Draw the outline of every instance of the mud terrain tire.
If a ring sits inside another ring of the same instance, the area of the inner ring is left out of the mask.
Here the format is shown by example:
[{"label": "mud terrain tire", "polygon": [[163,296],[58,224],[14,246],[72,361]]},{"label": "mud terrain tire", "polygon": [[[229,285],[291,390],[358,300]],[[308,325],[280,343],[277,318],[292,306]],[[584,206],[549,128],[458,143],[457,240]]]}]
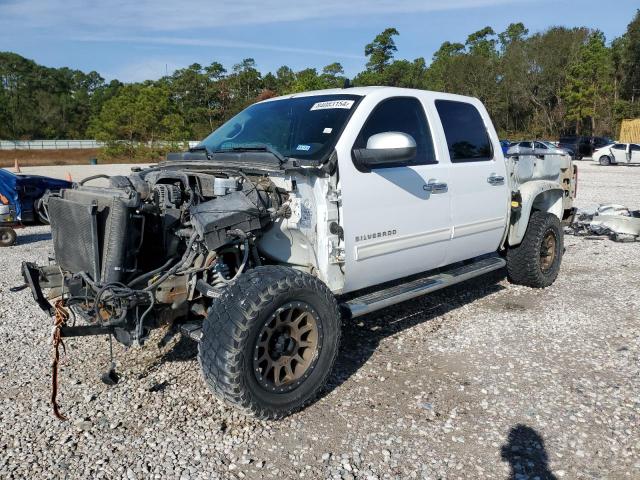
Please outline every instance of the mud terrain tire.
[{"label": "mud terrain tire", "polygon": [[[341,319],[336,299],[324,283],[308,274],[282,266],[263,266],[247,272],[225,288],[221,297],[215,300],[203,325],[203,333],[198,350],[198,357],[205,381],[212,392],[224,402],[259,418],[268,419],[281,418],[304,407],[314,399],[327,380],[336,359],[341,333]],[[303,315],[308,315],[299,331],[310,330],[308,323],[315,327],[316,333],[312,340],[310,333],[293,334],[293,327],[287,331],[287,318],[291,325]],[[295,353],[301,362],[306,353],[306,364],[290,363],[284,379],[277,383],[275,371],[281,372],[278,362],[286,363]],[[264,372],[258,362],[261,358],[264,363],[269,362],[270,372]],[[266,358],[265,350],[270,350],[280,348],[275,356]],[[299,345],[315,344],[312,353]],[[285,345],[290,345],[290,351],[285,351]],[[288,307],[293,312],[287,317]],[[304,375],[298,373],[304,367]],[[270,374],[274,383],[269,383]],[[280,340],[289,335],[288,340]]]},{"label": "mud terrain tire", "polygon": [[563,239],[563,232],[559,219],[554,215],[546,212],[534,211],[531,215],[524,238],[520,244],[509,248],[507,252],[507,268],[509,280],[514,283],[535,288],[544,288],[550,286],[558,276],[564,248]]}]

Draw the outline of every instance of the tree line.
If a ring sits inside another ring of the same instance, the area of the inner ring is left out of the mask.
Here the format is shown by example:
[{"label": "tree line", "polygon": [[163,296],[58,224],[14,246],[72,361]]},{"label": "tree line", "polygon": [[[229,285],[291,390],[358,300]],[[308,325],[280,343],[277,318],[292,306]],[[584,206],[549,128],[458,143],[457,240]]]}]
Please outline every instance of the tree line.
[{"label": "tree line", "polygon": [[[475,96],[485,103],[501,136],[508,138],[533,137],[552,138],[571,133],[616,136],[622,118],[640,117],[640,13],[639,9],[623,35],[608,42],[602,32],[584,27],[576,28],[554,27],[542,32],[530,33],[523,23],[512,23],[501,33],[488,26],[470,34],[464,42],[444,42],[428,62],[422,57],[412,61],[396,58],[398,30],[388,27],[363,48],[368,61],[364,70],[350,80],[354,86],[381,85],[426,89]],[[321,69],[308,68],[296,72],[284,65],[275,72],[261,73],[252,58],[245,59],[228,70],[217,61],[205,66],[195,63],[161,78],[137,83],[108,82],[95,71],[87,73],[67,68],[48,68],[12,52],[0,52],[0,138],[11,139],[95,138],[103,141],[126,140],[131,142],[177,141],[202,138],[239,111],[254,102],[278,95],[317,89],[342,87],[347,79],[341,63],[332,63]]]}]

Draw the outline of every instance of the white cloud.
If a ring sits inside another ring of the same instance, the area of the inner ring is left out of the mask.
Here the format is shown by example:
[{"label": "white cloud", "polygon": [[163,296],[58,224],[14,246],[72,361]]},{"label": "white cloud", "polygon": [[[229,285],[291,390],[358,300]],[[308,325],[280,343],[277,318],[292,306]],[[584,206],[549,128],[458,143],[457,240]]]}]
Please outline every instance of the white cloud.
[{"label": "white cloud", "polygon": [[63,32],[75,31],[104,33],[127,29],[139,32],[177,31],[190,29],[206,38],[210,28],[244,25],[253,25],[327,18],[354,17],[400,13],[412,13],[480,7],[493,5],[525,3],[531,0],[308,0],[187,0],[183,1],[169,0],[11,0],[0,5],[0,23],[39,27],[54,27]]},{"label": "white cloud", "polygon": [[[332,19],[341,24],[366,21],[367,15],[381,17],[388,15],[484,7],[493,5],[530,3],[543,0],[257,0],[9,0],[0,0],[0,37],[15,39],[25,35],[40,39],[61,39],[84,42],[100,42],[135,46],[150,45],[199,47],[268,51],[285,54],[299,54],[358,61],[364,60],[361,51],[333,51],[321,48],[322,40],[317,38],[312,44],[320,48],[303,48],[301,44],[309,44],[309,40],[292,36],[280,45],[264,42],[246,42],[235,39],[260,37],[254,31],[247,35],[248,29],[259,30],[262,25],[283,23],[283,30],[289,21],[304,25],[306,21],[322,20],[326,35],[331,35]],[[119,77],[131,80],[156,76],[165,69],[163,61],[148,60],[144,65],[133,65],[126,71],[119,72]],[[231,26],[234,39],[223,37],[221,30],[228,33]]]},{"label": "white cloud", "polygon": [[348,53],[328,50],[293,47],[220,39],[210,38],[206,39],[202,38],[188,38],[164,36],[93,36],[81,36],[75,37],[72,39],[87,42],[125,43],[134,44],[150,44],[184,46],[207,47],[236,48],[241,49],[262,50],[286,53],[298,53],[336,58],[344,58],[362,60],[364,56]]}]

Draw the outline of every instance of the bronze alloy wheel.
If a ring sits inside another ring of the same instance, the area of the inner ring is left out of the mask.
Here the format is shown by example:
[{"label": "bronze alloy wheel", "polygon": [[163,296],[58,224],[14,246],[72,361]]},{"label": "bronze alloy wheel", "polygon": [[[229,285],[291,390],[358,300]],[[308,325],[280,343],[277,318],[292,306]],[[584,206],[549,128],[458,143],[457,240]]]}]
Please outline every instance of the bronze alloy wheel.
[{"label": "bronze alloy wheel", "polygon": [[293,390],[298,386],[310,375],[315,365],[322,342],[322,330],[317,314],[309,304],[302,302],[289,302],[276,310],[267,321],[258,335],[254,350],[253,365],[256,378],[261,386],[269,391],[281,393]]},{"label": "bronze alloy wheel", "polygon": [[540,267],[543,273],[548,272],[552,267],[555,261],[556,253],[557,239],[555,234],[552,230],[548,230],[544,236],[541,244],[540,253]]}]

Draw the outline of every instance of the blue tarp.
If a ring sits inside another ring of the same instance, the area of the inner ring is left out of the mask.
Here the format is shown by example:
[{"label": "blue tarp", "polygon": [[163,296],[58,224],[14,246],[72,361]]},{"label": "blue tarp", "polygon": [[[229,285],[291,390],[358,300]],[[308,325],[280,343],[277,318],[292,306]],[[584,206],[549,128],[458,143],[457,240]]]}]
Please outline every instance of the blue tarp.
[{"label": "blue tarp", "polygon": [[72,188],[72,183],[67,181],[38,175],[17,175],[7,170],[0,168],[0,194],[5,198],[0,198],[3,202],[6,197],[8,203],[15,206],[17,220],[22,221],[33,221],[35,218],[35,206],[38,200],[47,190],[56,191],[65,188]]},{"label": "blue tarp", "polygon": [[1,194],[0,200],[3,204],[6,200],[11,205],[15,205],[17,220],[21,219],[21,204],[18,193],[18,187],[20,184],[20,177],[4,169],[0,168],[0,196]]}]

